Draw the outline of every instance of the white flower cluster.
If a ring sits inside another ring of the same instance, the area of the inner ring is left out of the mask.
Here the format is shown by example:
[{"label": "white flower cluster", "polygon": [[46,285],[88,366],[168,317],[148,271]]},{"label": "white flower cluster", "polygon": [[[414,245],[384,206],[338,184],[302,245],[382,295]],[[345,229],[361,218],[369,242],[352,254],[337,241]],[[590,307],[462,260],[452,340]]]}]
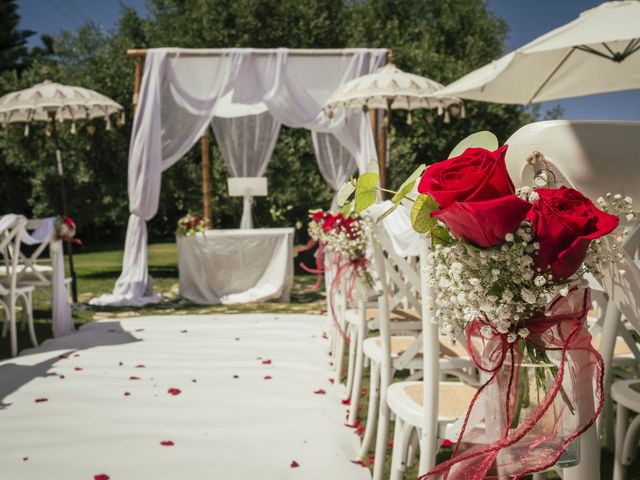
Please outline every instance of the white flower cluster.
[{"label": "white flower cluster", "polygon": [[632,198],[628,196],[624,197],[620,194],[607,193],[605,196],[597,199],[597,204],[600,209],[610,214],[615,215],[631,223],[635,218],[635,215],[633,211],[633,205]]},{"label": "white flower cluster", "polygon": [[524,221],[515,233],[507,234],[504,243],[498,247],[490,249],[480,249],[457,240],[448,246],[436,245],[431,255],[434,267],[431,271],[430,284],[434,290],[436,317],[441,326],[442,333],[455,340],[461,335],[467,323],[474,319],[485,319],[486,323],[481,330],[482,335],[489,337],[496,332],[506,334],[509,343],[528,336],[529,332],[524,324],[536,312],[544,311],[544,307],[558,295],[568,295],[569,285],[553,283],[551,275],[544,276],[535,268],[533,256],[540,246],[534,241],[531,225]]},{"label": "white flower cluster", "polygon": [[[312,239],[323,243],[327,252],[335,254],[343,260],[353,261],[366,256],[367,250],[367,240],[370,228],[369,221],[357,216],[354,221],[346,221],[342,218],[337,220],[334,228],[328,230],[324,230],[321,222],[310,221],[308,228],[309,234]],[[348,228],[345,226],[348,222]]]}]

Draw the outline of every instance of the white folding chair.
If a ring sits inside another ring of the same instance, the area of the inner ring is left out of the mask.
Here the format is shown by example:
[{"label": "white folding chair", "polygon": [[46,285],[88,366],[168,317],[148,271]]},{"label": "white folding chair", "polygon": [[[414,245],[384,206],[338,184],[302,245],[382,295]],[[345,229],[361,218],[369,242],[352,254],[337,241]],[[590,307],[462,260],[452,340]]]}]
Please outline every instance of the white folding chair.
[{"label": "white folding chair", "polygon": [[0,283],[0,304],[5,314],[5,322],[3,328],[3,338],[9,332],[12,356],[16,356],[18,352],[17,337],[16,314],[18,302],[22,307],[23,324],[27,324],[31,340],[34,346],[38,345],[33,322],[33,313],[32,300],[33,286],[18,286],[18,253],[20,250],[21,234],[25,227],[27,222],[24,217],[18,217],[13,225],[2,232],[0,238],[0,253],[2,254],[5,266],[5,275]]},{"label": "white folding chair", "polygon": [[[408,370],[410,374],[404,381],[408,382],[421,378],[424,362],[424,355],[433,353],[423,349],[423,334],[397,335],[401,329],[391,330],[392,307],[401,296],[407,298],[411,307],[420,312],[422,308],[421,301],[422,275],[403,258],[396,254],[385,230],[374,225],[372,238],[373,250],[373,263],[379,278],[378,318],[380,335],[365,339],[362,346],[364,354],[370,364],[370,378],[369,401],[365,430],[359,454],[361,458],[365,458],[376,432],[375,457],[373,479],[378,480],[382,478],[390,417],[389,406],[387,402],[387,390],[397,371]],[[478,379],[473,373],[473,365],[462,345],[451,346],[447,339],[437,337],[434,350],[440,372],[466,378],[475,383]]]},{"label": "white folding chair", "polygon": [[[613,480],[625,480],[628,478],[629,468],[636,458],[639,447],[640,435],[640,380],[634,379],[635,380],[618,381],[613,383],[611,393],[613,400],[617,402],[616,431]],[[629,412],[633,412],[637,415],[631,422]]]}]

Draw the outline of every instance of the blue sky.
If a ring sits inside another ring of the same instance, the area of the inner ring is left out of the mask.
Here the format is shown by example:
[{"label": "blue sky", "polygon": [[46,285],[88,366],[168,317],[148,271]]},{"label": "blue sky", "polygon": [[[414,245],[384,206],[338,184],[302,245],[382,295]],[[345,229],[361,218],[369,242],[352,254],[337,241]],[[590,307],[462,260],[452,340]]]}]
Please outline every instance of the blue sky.
[{"label": "blue sky", "polygon": [[[19,12],[22,18],[21,28],[30,29],[40,33],[56,34],[61,30],[73,30],[89,19],[108,29],[112,28],[117,21],[122,5],[133,6],[143,15],[145,11],[145,0],[18,0]],[[576,18],[580,12],[600,4],[602,0],[488,0],[488,8],[508,23],[511,31],[506,45],[510,51],[543,34]],[[543,104],[543,110],[559,104],[565,108],[564,118],[575,119],[597,119],[640,120],[640,90],[590,96]],[[32,44],[39,40],[34,39]]]}]

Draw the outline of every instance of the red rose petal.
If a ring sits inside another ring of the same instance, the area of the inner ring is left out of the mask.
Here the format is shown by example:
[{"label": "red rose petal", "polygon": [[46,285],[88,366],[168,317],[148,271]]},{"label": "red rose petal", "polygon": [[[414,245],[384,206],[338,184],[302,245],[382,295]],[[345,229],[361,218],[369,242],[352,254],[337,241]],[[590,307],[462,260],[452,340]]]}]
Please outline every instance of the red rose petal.
[{"label": "red rose petal", "polygon": [[175,396],[180,394],[181,392],[181,390],[177,388],[169,388],[167,392],[169,394]]},{"label": "red rose petal", "polygon": [[268,375],[264,377],[264,380],[271,380],[272,378],[272,377]]},{"label": "red rose petal", "polygon": [[331,378],[330,377],[329,382],[330,384],[334,384],[335,380]]},{"label": "red rose petal", "polygon": [[361,437],[364,434],[365,428],[361,426],[355,429],[355,434]]},{"label": "red rose petal", "polygon": [[48,398],[37,398],[36,400],[35,398],[35,403],[40,403],[49,401],[48,400]]},{"label": "red rose petal", "polygon": [[77,353],[72,356],[74,357],[79,357],[80,355],[81,354]]},{"label": "red rose petal", "polygon": [[192,379],[191,382],[193,383],[197,383],[197,380],[196,379]]},{"label": "red rose petal", "polygon": [[365,461],[359,460],[352,460],[351,463],[353,463],[357,465],[359,465],[366,468],[368,466],[363,462]]},{"label": "red rose petal", "polygon": [[59,376],[60,379],[65,379],[65,376],[61,374]]},{"label": "red rose petal", "polygon": [[449,447],[453,446],[453,442],[447,439],[446,439],[441,443],[441,447]]},{"label": "red rose petal", "polygon": [[123,366],[123,362],[119,362],[118,364],[119,366]]},{"label": "red rose petal", "polygon": [[98,475],[94,475],[94,480],[109,480],[110,478],[108,475],[104,474],[96,474]]},{"label": "red rose petal", "polygon": [[144,328],[139,328],[134,331],[136,332],[141,332],[145,330]]},{"label": "red rose petal", "polygon": [[297,462],[294,460],[293,460],[290,465],[291,468],[298,468],[299,466],[298,462]]},{"label": "red rose petal", "polygon": [[266,359],[262,361],[262,364],[268,365],[273,363],[272,362],[270,359]]},{"label": "red rose petal", "polygon": [[136,365],[135,368],[145,368],[145,365],[143,364],[138,364],[140,365]]},{"label": "red rose petal", "polygon": [[130,375],[129,380],[140,380],[140,377],[135,376],[131,376]]},{"label": "red rose petal", "polygon": [[237,375],[233,375],[234,380],[235,379],[238,379],[240,377]]},{"label": "red rose petal", "polygon": [[84,369],[80,367],[75,367],[74,370],[77,371],[81,371]]},{"label": "red rose petal", "polygon": [[188,333],[188,330],[181,330],[181,333]]},{"label": "red rose petal", "polygon": [[24,461],[28,461],[28,457],[23,457],[22,460]]},{"label": "red rose petal", "polygon": [[342,400],[342,404],[345,405],[350,405],[351,403],[350,399],[345,399],[347,400]]},{"label": "red rose petal", "polygon": [[319,389],[313,392],[315,393],[313,394],[322,395],[326,394],[326,391],[322,389]]},{"label": "red rose petal", "polygon": [[174,442],[170,440],[164,440],[166,441],[162,441],[159,443],[163,446],[174,446]]},{"label": "red rose petal", "polygon": [[235,337],[235,341],[240,341],[240,337]]},{"label": "red rose petal", "polygon": [[388,449],[392,449],[393,447],[393,442],[391,441],[387,443],[386,448]]},{"label": "red rose petal", "polygon": [[59,355],[59,359],[68,359],[70,355],[69,353],[67,353]]},{"label": "red rose petal", "polygon": [[373,464],[375,461],[375,457],[373,456],[369,456],[368,459],[369,464]]},{"label": "red rose petal", "polygon": [[130,392],[124,392],[124,396],[130,396]]}]

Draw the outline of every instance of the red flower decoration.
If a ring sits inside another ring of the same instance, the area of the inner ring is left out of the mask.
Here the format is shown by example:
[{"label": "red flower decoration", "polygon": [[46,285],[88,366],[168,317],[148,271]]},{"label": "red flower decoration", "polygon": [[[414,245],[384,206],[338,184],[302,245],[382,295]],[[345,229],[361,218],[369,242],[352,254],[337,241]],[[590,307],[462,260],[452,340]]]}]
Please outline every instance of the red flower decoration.
[{"label": "red flower decoration", "polygon": [[35,398],[35,403],[40,403],[49,401],[48,400],[48,398],[37,398],[36,400]]},{"label": "red flower decoration", "polygon": [[181,390],[177,388],[169,388],[167,392],[169,394],[175,396],[180,394],[181,392]]},{"label": "red flower decoration", "polygon": [[75,367],[74,370],[77,371],[81,371],[84,369],[80,367]]},{"label": "red flower decoration", "polygon": [[351,404],[350,399],[345,399],[347,400],[342,400],[342,404],[345,405],[349,406]]},{"label": "red flower decoration", "polygon": [[96,474],[98,475],[94,475],[94,480],[109,480],[110,478],[108,475],[104,474]]},{"label": "red flower decoration", "polygon": [[293,460],[290,465],[291,468],[298,468],[299,466],[298,462],[297,462],[294,460]]},{"label": "red flower decoration", "polygon": [[359,465],[366,468],[367,466],[363,460],[351,460],[351,463],[353,463],[357,465]]},{"label": "red flower decoration", "polygon": [[535,201],[527,217],[532,223],[535,237],[540,244],[540,248],[535,259],[536,266],[546,272],[549,268],[558,279],[565,279],[573,275],[583,262],[591,241],[599,238],[613,231],[618,225],[619,221],[617,217],[604,212],[596,207],[591,201],[576,190],[564,187],[558,189],[536,188],[540,200]]},{"label": "red flower decoration", "polygon": [[262,361],[262,365],[263,364],[267,365],[272,363],[273,362],[269,359],[266,359]]},{"label": "red flower decoration", "polygon": [[447,439],[446,439],[441,443],[441,447],[447,448],[453,446],[453,442]]},{"label": "red flower decoration", "polygon": [[159,443],[163,446],[174,446],[174,442],[170,440],[164,440],[166,441],[162,441]]},{"label": "red flower decoration", "polygon": [[322,395],[326,394],[326,391],[322,389],[319,389],[313,392],[315,393],[313,394]]}]

